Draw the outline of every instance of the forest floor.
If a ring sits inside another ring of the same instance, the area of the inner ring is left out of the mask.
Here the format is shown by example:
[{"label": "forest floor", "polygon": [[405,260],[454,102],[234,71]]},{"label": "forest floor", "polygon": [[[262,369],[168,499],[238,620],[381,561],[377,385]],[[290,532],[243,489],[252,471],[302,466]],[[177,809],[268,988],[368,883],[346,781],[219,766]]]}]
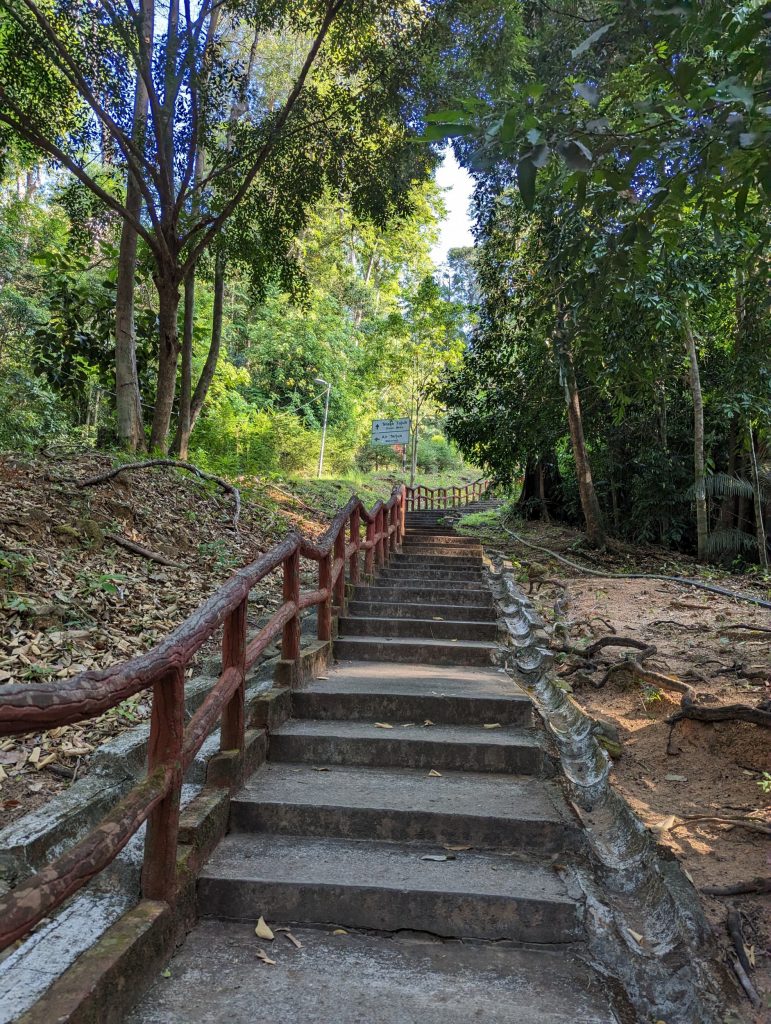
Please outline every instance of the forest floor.
[{"label": "forest floor", "polygon": [[[317,536],[354,492],[369,506],[389,496],[397,477],[386,472],[340,480],[314,479],[273,482],[244,478],[234,481],[241,491],[242,503],[238,533],[233,528],[234,499],[215,485],[184,471],[161,467],[130,471],[102,484],[79,489],[76,482],[108,471],[114,463],[110,455],[89,451],[75,453],[52,449],[41,456],[0,454],[0,683],[65,679],[87,669],[102,668],[148,650],[181,622],[240,567],[254,560],[292,529]],[[0,740],[0,820],[4,825],[35,809],[89,771],[91,755],[98,745],[149,718],[148,696],[140,694],[91,722]],[[257,600],[249,604],[250,617],[264,618],[281,603],[281,576],[277,570],[255,588]],[[124,550],[109,535],[134,542],[174,564],[163,565]],[[429,482],[439,487],[461,481],[439,476]],[[315,580],[316,565],[303,565],[306,581]],[[479,474],[470,473],[462,479],[467,483]]]},{"label": "forest floor", "polygon": [[[679,709],[682,694],[618,668],[602,683],[608,668],[641,651],[608,645],[590,660],[559,648],[584,648],[603,637],[628,638],[655,647],[655,654],[643,660],[644,668],[687,682],[699,693],[698,701],[710,707],[731,704],[756,705],[771,695],[771,612],[755,605],[677,583],[650,579],[613,579],[612,574],[637,572],[704,578],[705,582],[770,599],[768,584],[755,577],[703,569],[687,558],[654,548],[640,549],[622,544],[603,554],[581,547],[582,533],[554,524],[521,522],[511,528],[526,540],[608,574],[605,578],[585,574],[507,537],[488,514],[472,532],[511,560],[526,590],[533,584],[532,600],[546,621],[564,620],[569,633],[552,636],[561,681],[589,715],[609,725],[607,731],[621,746],[612,748],[612,781],[660,842],[675,855],[698,889],[729,886],[769,876],[770,793],[760,786],[771,770],[771,746],[767,729],[748,722],[679,721],[671,735],[666,719]],[[771,918],[768,895],[711,896],[702,892],[705,910],[728,955],[727,910],[735,906],[740,912],[750,959],[756,966],[752,979],[771,1010]]]}]

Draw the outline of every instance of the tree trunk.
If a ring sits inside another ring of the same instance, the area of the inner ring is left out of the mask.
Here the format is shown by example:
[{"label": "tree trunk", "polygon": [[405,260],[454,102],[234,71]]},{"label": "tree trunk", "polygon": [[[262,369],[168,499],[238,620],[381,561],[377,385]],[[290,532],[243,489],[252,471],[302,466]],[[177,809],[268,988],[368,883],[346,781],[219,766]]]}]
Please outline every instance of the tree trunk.
[{"label": "tree trunk", "polygon": [[[210,386],[215,374],[221,348],[225,279],[225,261],[222,255],[218,254],[215,261],[214,289],[211,340],[207,358],[191,398],[187,437],[182,437],[182,416],[172,446],[173,452],[183,458],[188,456],[182,454],[183,450],[187,452],[190,437],[202,410]],[[183,389],[184,387],[184,349],[183,351]]]},{"label": "tree trunk", "polygon": [[410,478],[410,486],[414,486],[414,482],[416,474],[417,466],[418,427],[419,427],[420,404],[416,401],[415,411],[411,453]]},{"label": "tree trunk", "polygon": [[181,379],[178,424],[172,450],[184,460],[188,458],[188,447],[191,430],[192,372],[193,348],[193,334],[195,303],[195,267],[187,275],[184,282],[184,300],[183,333],[181,351]]},{"label": "tree trunk", "polygon": [[559,362],[567,409],[569,430],[576,469],[580,500],[589,543],[595,547],[601,548],[606,543],[599,504],[594,487],[590,461],[584,437],[581,406],[571,352],[564,336],[564,322],[559,322],[555,336],[555,346]]},{"label": "tree trunk", "polygon": [[756,450],[754,441],[752,424],[748,423],[748,432],[750,459],[752,470],[753,490],[756,534],[758,549],[759,564],[767,574],[769,565],[764,524],[762,495],[761,491],[759,471]]},{"label": "tree trunk", "polygon": [[694,465],[694,485],[696,509],[697,541],[697,559],[702,562],[707,561],[708,525],[705,480],[704,437],[704,423],[703,404],[698,359],[695,341],[688,314],[686,309],[683,320],[686,345],[690,368],[690,383],[694,415],[694,436],[693,443]]},{"label": "tree trunk", "polygon": [[[121,233],[116,290],[115,351],[117,433],[119,444],[131,451],[145,448],[145,441],[136,356],[136,341],[134,317],[134,296],[137,253],[137,233],[128,221],[124,219]],[[134,143],[140,147],[144,147],[148,109],[148,91],[141,74],[137,71],[134,102],[132,135]],[[128,173],[125,206],[132,216],[139,220],[142,207],[142,195],[134,174]],[[154,7],[152,0],[146,0],[140,5],[143,37],[153,38]]]},{"label": "tree trunk", "polygon": [[516,503],[518,509],[525,519],[543,518],[548,521],[553,516],[560,519],[564,512],[561,491],[561,479],[556,463],[556,456],[552,454],[538,459],[528,459],[525,469],[522,487]]},{"label": "tree trunk", "polygon": [[169,275],[156,280],[159,302],[159,344],[157,386],[150,442],[151,448],[166,453],[168,445],[168,435],[175,394],[176,377],[180,346],[179,342],[177,317],[180,297],[177,282]]}]

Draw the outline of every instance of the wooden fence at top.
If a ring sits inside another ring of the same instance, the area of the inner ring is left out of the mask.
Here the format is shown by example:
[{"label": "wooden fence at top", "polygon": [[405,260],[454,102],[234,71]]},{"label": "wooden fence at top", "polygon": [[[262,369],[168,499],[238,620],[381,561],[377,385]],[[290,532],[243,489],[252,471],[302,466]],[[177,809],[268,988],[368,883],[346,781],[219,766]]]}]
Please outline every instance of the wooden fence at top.
[{"label": "wooden fence at top", "polygon": [[[153,689],[147,774],[86,837],[0,900],[0,950],[24,935],[111,862],[146,820],[147,828],[141,886],[144,898],[172,903],[175,899],[177,843],[182,780],[207,736],[220,722],[220,750],[243,750],[245,734],[245,674],[280,633],[282,658],[294,662],[300,655],[300,611],[317,605],[318,639],[331,640],[333,607],[344,607],[347,564],[349,583],[360,582],[362,550],[366,576],[385,565],[402,540],[407,510],[458,505],[458,492],[469,501],[483,494],[483,484],[475,483],[469,487],[432,491],[398,485],[387,502],[378,501],[369,512],[355,495],[337,514],[322,537],[315,542],[295,532],[236,574],[152,650],[122,663],[52,683],[13,684],[0,687],[0,736],[53,728],[97,717],[140,691]],[[191,661],[222,625],[222,671],[198,710],[185,725],[185,672]],[[252,587],[279,567],[283,573],[283,602],[251,640],[247,636],[247,600]],[[316,590],[300,590],[300,557],[318,562],[318,585]]]},{"label": "wooden fence at top", "polygon": [[422,485],[406,488],[406,511],[416,511],[428,509],[438,509],[458,507],[481,499],[490,487],[490,481],[484,480],[479,480],[467,485],[433,489]]}]

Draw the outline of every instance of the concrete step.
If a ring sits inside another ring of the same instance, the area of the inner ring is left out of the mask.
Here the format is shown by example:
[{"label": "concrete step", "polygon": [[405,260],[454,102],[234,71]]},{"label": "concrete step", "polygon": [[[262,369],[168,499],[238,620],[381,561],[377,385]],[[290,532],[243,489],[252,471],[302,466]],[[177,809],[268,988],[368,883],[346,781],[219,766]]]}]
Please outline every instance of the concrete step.
[{"label": "concrete step", "polygon": [[474,569],[480,569],[484,567],[484,562],[481,556],[470,554],[464,554],[458,555],[444,552],[440,549],[421,549],[416,551],[408,550],[392,555],[388,565],[394,568],[409,567],[417,568]]},{"label": "concrete step", "polygon": [[440,778],[427,778],[425,771],[353,767],[340,767],[323,773],[310,766],[268,763],[231,799],[230,832],[269,832],[275,834],[472,846],[476,850],[515,851],[552,855],[577,846],[580,833],[555,785],[536,778],[479,773],[446,773]]},{"label": "concrete step", "polygon": [[456,535],[438,535],[427,531],[417,533],[407,532],[403,537],[403,546],[409,548],[420,546],[434,546],[449,549],[455,548],[472,549],[480,554],[483,550],[482,545],[472,539]]},{"label": "concrete step", "polygon": [[496,622],[460,621],[441,618],[388,618],[380,616],[372,616],[366,617],[349,615],[339,618],[339,635],[344,638],[353,636],[380,637],[421,637],[461,641],[468,640],[492,642],[498,638],[498,626]]},{"label": "concrete step", "polygon": [[359,720],[398,723],[412,722],[421,727],[426,720],[441,724],[481,725],[494,722],[531,728],[534,721],[531,701],[525,692],[506,674],[495,669],[464,666],[447,667],[424,664],[391,664],[386,666],[371,662],[341,662],[331,670],[327,678],[312,680],[307,686],[292,692],[293,715],[298,719]]},{"label": "concrete step", "polygon": [[581,906],[571,898],[555,870],[527,861],[522,862],[493,853],[457,852],[456,859],[438,862],[422,860],[422,856],[442,854],[441,847],[267,834],[231,834],[222,841],[198,879],[198,906],[201,916],[253,922],[262,914],[280,923],[333,923],[338,926],[389,931],[412,929],[452,938],[509,939],[521,942],[563,943],[582,939]]},{"label": "concrete step", "polygon": [[445,548],[439,545],[430,546],[426,545],[417,545],[413,547],[403,548],[402,557],[429,556],[434,559],[458,561],[462,560],[467,564],[482,564],[482,557],[476,549],[456,547],[452,548]]},{"label": "concrete step", "polygon": [[492,607],[492,593],[486,588],[439,586],[418,586],[392,585],[387,582],[380,584],[376,583],[369,585],[356,585],[353,595],[354,600],[373,601],[377,600],[410,603],[444,604],[461,606],[470,605],[487,605]]},{"label": "concrete step", "polygon": [[159,976],[138,1007],[126,1020],[128,1024],[251,1024],[264,1019],[269,1006],[270,1020],[293,1024],[480,1024],[618,1024],[603,987],[580,956],[564,947],[557,950],[517,948],[507,944],[451,943],[422,936],[361,934],[333,935],[328,928],[294,928],[301,950],[278,938],[268,951],[276,966],[255,965],[254,924],[208,920],[198,924],[171,963],[171,977]]},{"label": "concrete step", "polygon": [[423,662],[447,665],[491,665],[498,645],[489,641],[432,639],[413,632],[411,636],[341,636],[334,640],[334,657],[339,660],[368,660],[386,662]]},{"label": "concrete step", "polygon": [[541,776],[553,774],[553,766],[539,731],[504,725],[499,728],[485,729],[483,725],[437,725],[425,728],[411,724],[389,723],[393,728],[380,728],[372,721],[290,720],[271,733],[269,742],[270,760],[308,763],[316,765],[396,766],[410,768],[458,770],[524,774]]},{"label": "concrete step", "polygon": [[450,581],[462,584],[466,582],[473,586],[479,586],[485,578],[481,566],[477,568],[473,566],[459,567],[454,569],[432,568],[425,568],[401,562],[397,567],[381,569],[378,573],[378,580],[410,581],[415,580],[427,582],[438,581]]},{"label": "concrete step", "polygon": [[453,605],[400,602],[396,601],[362,600],[357,599],[349,602],[347,608],[350,615],[367,617],[383,615],[392,618],[422,618],[428,616],[441,619],[456,619],[459,614],[468,619],[483,622],[494,622],[498,619],[492,604],[478,605]]}]

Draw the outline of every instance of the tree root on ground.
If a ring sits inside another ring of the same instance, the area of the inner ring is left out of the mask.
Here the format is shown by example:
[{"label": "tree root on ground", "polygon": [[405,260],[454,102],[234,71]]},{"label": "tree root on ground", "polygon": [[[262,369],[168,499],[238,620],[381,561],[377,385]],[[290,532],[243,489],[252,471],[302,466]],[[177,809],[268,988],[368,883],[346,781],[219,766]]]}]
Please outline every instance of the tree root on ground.
[{"label": "tree root on ground", "polygon": [[748,881],[736,883],[732,885],[724,886],[710,886],[702,887],[701,891],[706,895],[722,897],[750,894],[766,893],[771,892],[771,877],[758,877]]},{"label": "tree root on ground", "polygon": [[731,963],[737,977],[753,1007],[757,1008],[761,1006],[761,1000],[749,977],[751,966],[746,950],[742,927],[741,915],[736,909],[732,908],[728,911],[726,925],[737,959]]},{"label": "tree root on ground", "polygon": [[147,548],[137,543],[115,534],[110,533],[106,533],[105,538],[119,546],[135,554],[166,567],[182,568],[179,563],[174,562],[166,557]]},{"label": "tree root on ground", "polygon": [[189,462],[166,458],[159,458],[125,464],[114,468],[104,473],[81,480],[76,481],[76,486],[80,489],[109,481],[124,472],[155,467],[169,467],[187,470],[201,479],[212,481],[218,485],[222,491],[232,496],[235,506],[233,518],[233,530],[238,533],[238,523],[240,515],[241,501],[240,491],[233,485],[222,478],[204,471]]},{"label": "tree root on ground", "polygon": [[757,831],[771,836],[771,828],[759,820],[748,817],[727,817],[707,815],[698,815],[684,818],[679,822],[671,826],[668,831],[673,832],[682,828],[688,828],[694,825],[703,824],[724,824],[733,827],[744,827],[751,831]]}]

